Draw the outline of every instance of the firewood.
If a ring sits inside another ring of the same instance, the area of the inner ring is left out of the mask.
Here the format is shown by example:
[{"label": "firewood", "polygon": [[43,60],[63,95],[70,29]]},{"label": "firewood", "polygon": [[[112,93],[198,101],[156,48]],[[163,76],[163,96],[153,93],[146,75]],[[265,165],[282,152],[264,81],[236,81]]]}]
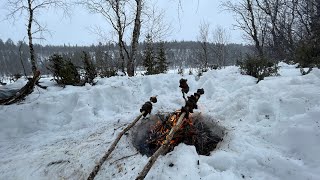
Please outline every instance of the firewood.
[{"label": "firewood", "polygon": [[[184,107],[182,107],[181,111],[182,113],[179,118],[176,125],[173,126],[170,131],[164,142],[159,148],[150,158],[148,162],[144,167],[142,171],[141,171],[136,179],[137,180],[143,180],[148,173],[155,162],[160,155],[168,151],[170,147],[170,143],[174,136],[177,131],[179,130],[183,123],[183,119],[185,118],[189,119],[189,113],[193,113],[193,109],[197,109],[197,101],[199,100],[200,96],[204,94],[204,90],[202,89],[198,89],[196,93],[194,93],[194,95],[189,96]],[[183,95],[189,91],[189,88],[186,82],[186,80],[182,79],[180,81],[180,86],[182,89]]]},{"label": "firewood", "polygon": [[113,151],[123,135],[138,122],[145,113],[145,111],[143,111],[133,122],[126,127],[123,131],[119,133],[117,137],[107,151],[104,156],[100,159],[98,163],[94,168],[87,179],[88,180],[93,180],[97,174],[103,164],[107,159]]},{"label": "firewood", "polygon": [[170,143],[175,134],[180,128],[183,123],[183,119],[184,119],[186,114],[184,111],[180,116],[178,120],[176,125],[172,127],[172,128],[169,133],[164,142],[160,147],[150,158],[148,162],[144,167],[142,171],[141,171],[136,179],[137,180],[143,180],[146,176],[155,162],[159,156],[166,152],[167,152],[170,147]]}]

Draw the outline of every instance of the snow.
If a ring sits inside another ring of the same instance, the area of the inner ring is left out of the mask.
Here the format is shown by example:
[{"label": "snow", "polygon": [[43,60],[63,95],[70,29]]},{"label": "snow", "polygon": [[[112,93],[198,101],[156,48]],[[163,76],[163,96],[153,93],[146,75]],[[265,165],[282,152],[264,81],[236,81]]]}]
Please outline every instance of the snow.
[{"label": "snow", "polygon": [[[199,156],[194,147],[180,144],[171,152],[159,158],[145,179],[162,179],[189,180],[200,179],[206,180],[217,179],[234,180],[241,179],[265,179],[298,180],[305,179],[316,180],[320,179],[320,118],[320,70],[314,69],[309,75],[301,76],[299,70],[295,66],[282,63],[280,69],[280,76],[267,78],[257,84],[255,78],[248,76],[241,75],[238,68],[233,66],[207,72],[199,79],[192,75],[182,76],[187,79],[192,94],[199,88],[204,88],[205,94],[200,99],[198,112],[212,117],[216,123],[226,129],[226,135],[215,151],[208,156]],[[48,90],[37,89],[21,103],[8,106],[0,106],[0,179],[86,179],[97,161],[101,158],[119,132],[139,114],[140,106],[152,96],[158,95],[158,103],[154,104],[152,114],[161,111],[170,112],[179,108],[184,104],[178,84],[181,75],[171,73],[158,75],[130,77],[123,76],[99,79],[96,86],[75,87],[69,86],[65,88],[57,86],[48,78],[42,79],[44,85],[49,85]],[[140,155],[130,142],[132,138],[130,132],[128,136],[123,137],[112,155],[103,165],[96,179],[134,179],[148,161],[148,157]],[[11,84],[15,87],[21,86],[24,82],[20,80],[17,85]],[[121,159],[126,156],[131,157]]]}]

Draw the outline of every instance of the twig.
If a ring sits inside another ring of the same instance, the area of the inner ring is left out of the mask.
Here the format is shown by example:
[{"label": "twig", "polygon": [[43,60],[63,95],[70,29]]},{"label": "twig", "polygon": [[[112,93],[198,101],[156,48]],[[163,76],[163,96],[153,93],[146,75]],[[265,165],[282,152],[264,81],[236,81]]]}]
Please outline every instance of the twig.
[{"label": "twig", "polygon": [[38,80],[35,84],[39,87],[43,89],[47,89],[48,86],[46,86],[40,85],[40,82]]},{"label": "twig", "polygon": [[70,163],[70,161],[68,160],[59,160],[57,161],[51,162],[47,164],[47,167],[52,165],[64,163]]},{"label": "twig", "polygon": [[131,155],[125,156],[110,163],[110,165],[111,165],[118,161],[131,157],[136,155],[139,153],[136,153]]}]

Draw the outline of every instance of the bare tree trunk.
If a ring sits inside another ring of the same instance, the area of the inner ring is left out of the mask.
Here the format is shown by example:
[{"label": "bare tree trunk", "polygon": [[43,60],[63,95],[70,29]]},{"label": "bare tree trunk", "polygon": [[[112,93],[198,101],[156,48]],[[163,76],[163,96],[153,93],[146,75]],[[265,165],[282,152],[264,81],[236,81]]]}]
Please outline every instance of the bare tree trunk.
[{"label": "bare tree trunk", "polygon": [[142,4],[142,0],[135,0],[136,2],[136,15],[135,19],[134,28],[132,36],[131,48],[130,57],[128,60],[127,69],[128,76],[134,76],[134,63],[135,63],[139,40],[141,25],[141,18]]},{"label": "bare tree trunk", "polygon": [[201,57],[201,70],[205,70],[206,71],[208,67],[208,57],[209,51],[208,53],[209,33],[210,24],[209,23],[204,21],[204,22],[201,23],[199,27],[199,34],[198,41],[200,41],[200,45],[202,50]]},{"label": "bare tree trunk", "polygon": [[263,52],[258,36],[257,27],[255,23],[255,17],[252,5],[253,5],[252,0],[247,0],[247,8],[250,14],[250,18],[252,30],[253,31],[252,35],[253,41],[254,39],[255,46],[257,50],[260,57],[263,57]]},{"label": "bare tree trunk", "polygon": [[202,45],[202,46],[204,53],[204,69],[206,72],[208,65],[208,49],[207,42],[203,42]]},{"label": "bare tree trunk", "polygon": [[29,16],[27,30],[29,42],[30,59],[31,60],[32,70],[32,71],[35,76],[37,69],[36,62],[34,48],[33,49],[32,33],[32,29],[33,15],[32,0],[28,0],[28,8]]},{"label": "bare tree trunk", "polygon": [[124,74],[125,72],[125,60],[124,51],[125,49],[123,41],[123,35],[125,27],[125,24],[123,27],[121,22],[120,7],[120,0],[116,0],[115,5],[115,11],[117,18],[117,26],[118,40],[119,51],[121,62],[120,61],[121,66],[121,70]]},{"label": "bare tree trunk", "polygon": [[25,78],[27,78],[27,74],[25,68],[22,57],[22,46],[23,44],[22,41],[19,47],[19,51],[20,61],[24,72]]},{"label": "bare tree trunk", "polygon": [[125,55],[124,57],[122,42],[121,43],[122,39],[121,41],[122,37],[121,39],[119,35],[119,40],[118,44],[119,48],[120,61],[122,62],[120,62],[121,70],[124,74],[125,72]]}]

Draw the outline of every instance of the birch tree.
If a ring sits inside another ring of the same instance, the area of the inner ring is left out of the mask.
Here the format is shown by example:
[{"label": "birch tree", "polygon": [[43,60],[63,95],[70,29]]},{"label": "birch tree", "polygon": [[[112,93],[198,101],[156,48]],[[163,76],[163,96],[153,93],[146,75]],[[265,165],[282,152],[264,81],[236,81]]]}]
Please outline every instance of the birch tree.
[{"label": "birch tree", "polygon": [[262,57],[264,55],[264,51],[263,48],[265,44],[265,40],[267,25],[268,25],[266,21],[264,21],[264,14],[257,7],[256,1],[254,0],[240,0],[239,2],[229,1],[226,2],[222,4],[226,9],[232,12],[235,16],[237,24],[235,26],[243,31],[248,38],[254,43],[258,56]]},{"label": "birch tree", "polygon": [[[129,76],[134,76],[134,65],[136,57],[141,27],[141,16],[143,5],[143,0],[103,0],[105,1],[97,0],[82,0],[78,3],[85,5],[88,8],[90,12],[95,13],[102,15],[111,26],[117,35],[117,43],[119,48],[119,52],[121,64],[121,70],[125,73],[125,61],[127,58],[127,72]],[[130,49],[128,49],[125,43],[125,35],[126,33],[130,34],[131,38]],[[131,33],[127,31],[132,24],[133,28]],[[134,9],[133,16],[130,14],[129,9]]]},{"label": "birch tree", "polygon": [[229,41],[228,39],[229,39],[226,31],[223,27],[219,26],[218,26],[214,29],[213,34],[214,51],[214,55],[215,53],[217,59],[217,63],[218,67],[224,66],[226,65],[226,61],[227,45]]},{"label": "birch tree", "polygon": [[201,48],[200,56],[200,60],[202,67],[201,66],[202,71],[207,71],[208,67],[209,49],[209,38],[210,24],[208,22],[204,22],[204,21],[200,23],[199,29],[199,33],[198,40],[200,44]]},{"label": "birch tree", "polygon": [[64,0],[7,0],[6,5],[8,9],[7,19],[11,19],[16,20],[14,19],[26,17],[26,26],[30,56],[30,60],[34,76],[37,70],[38,70],[37,65],[37,61],[34,49],[34,44],[33,39],[43,39],[42,33],[47,30],[45,25],[38,21],[38,17],[41,13],[41,12],[50,8],[54,8],[58,9],[63,10],[64,13],[68,13],[68,3]]}]

